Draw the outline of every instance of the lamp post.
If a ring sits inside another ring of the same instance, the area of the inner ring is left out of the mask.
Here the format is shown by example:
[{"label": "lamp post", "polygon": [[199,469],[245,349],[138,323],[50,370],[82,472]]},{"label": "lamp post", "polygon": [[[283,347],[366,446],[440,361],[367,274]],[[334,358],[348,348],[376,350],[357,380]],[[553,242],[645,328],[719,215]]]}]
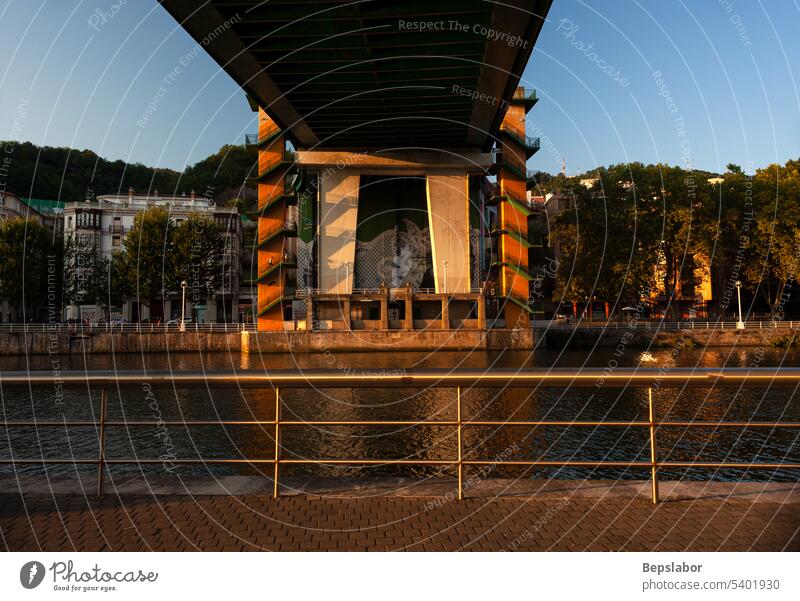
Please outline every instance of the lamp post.
[{"label": "lamp post", "polygon": [[448,262],[445,258],[445,260],[443,260],[443,293],[447,294],[447,272]]},{"label": "lamp post", "polygon": [[186,288],[188,287],[188,283],[184,280],[181,282],[182,294],[182,307],[181,316],[180,331],[185,333],[185,296]]},{"label": "lamp post", "polygon": [[741,290],[741,281],[737,280],[736,283],[738,303],[739,315],[739,319],[735,328],[741,330],[745,329],[745,323],[743,322],[742,315]]}]

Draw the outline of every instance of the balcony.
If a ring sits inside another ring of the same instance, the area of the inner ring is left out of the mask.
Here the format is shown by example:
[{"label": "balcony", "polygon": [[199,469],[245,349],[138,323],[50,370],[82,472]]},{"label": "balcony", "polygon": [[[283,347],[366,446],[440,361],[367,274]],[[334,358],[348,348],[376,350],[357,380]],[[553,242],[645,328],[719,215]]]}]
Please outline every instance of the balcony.
[{"label": "balcony", "polygon": [[261,316],[268,311],[281,302],[283,297],[280,288],[276,288],[274,292],[263,298],[259,295],[257,307],[258,309],[258,316]]},{"label": "balcony", "polygon": [[293,221],[285,221],[272,227],[262,234],[259,234],[257,245],[259,249],[275,238],[281,235],[288,237],[297,237],[297,224]]},{"label": "balcony", "polygon": [[490,206],[495,206],[502,202],[509,202],[517,209],[527,215],[532,214],[532,208],[527,200],[523,200],[518,198],[509,192],[505,192],[504,194],[492,196],[487,203]]},{"label": "balcony", "polygon": [[492,227],[491,234],[494,236],[507,235],[526,248],[531,248],[534,246],[527,239],[527,237],[522,235],[512,224],[502,223]]},{"label": "balcony", "polygon": [[502,175],[502,171],[507,171],[507,175],[505,177],[508,179],[515,179],[523,182],[527,182],[527,174],[524,169],[524,165],[520,167],[508,161],[504,161],[500,166],[500,172]]},{"label": "balcony", "polygon": [[518,88],[514,93],[511,102],[515,104],[523,104],[526,113],[539,101],[535,90],[528,90],[524,88]]},{"label": "balcony", "polygon": [[277,271],[284,268],[297,268],[297,262],[295,254],[285,253],[283,260],[276,263],[270,264],[262,271],[258,274],[257,283],[265,283],[264,280]]},{"label": "balcony", "polygon": [[266,202],[263,205],[259,200],[259,212],[280,202],[284,202],[288,206],[297,205],[297,194],[293,187],[285,180],[283,192],[267,198]]},{"label": "balcony", "polygon": [[282,130],[278,129],[274,129],[259,137],[259,134],[245,134],[245,146],[258,146],[266,143],[274,139],[282,133]]},{"label": "balcony", "polygon": [[528,159],[540,149],[540,139],[525,135],[511,129],[501,128],[501,134],[505,135],[524,149],[526,161]]},{"label": "balcony", "polygon": [[295,171],[297,166],[295,162],[295,153],[291,151],[285,150],[278,160],[274,160],[262,168],[259,165],[259,170],[256,179],[260,180],[277,170],[282,169],[284,170],[283,175],[287,175]]}]

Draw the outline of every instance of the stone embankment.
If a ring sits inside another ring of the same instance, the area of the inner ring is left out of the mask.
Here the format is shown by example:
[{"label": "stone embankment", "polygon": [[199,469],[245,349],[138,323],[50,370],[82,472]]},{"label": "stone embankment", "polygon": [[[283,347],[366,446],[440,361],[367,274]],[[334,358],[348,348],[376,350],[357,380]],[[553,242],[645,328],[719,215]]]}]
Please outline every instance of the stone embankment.
[{"label": "stone embankment", "polygon": [[403,331],[385,330],[381,331],[350,331],[229,333],[219,332],[117,333],[99,332],[87,333],[65,332],[0,332],[0,355],[58,355],[90,353],[193,352],[226,352],[246,350],[259,353],[338,351],[342,352],[409,351],[428,351],[439,350],[458,351],[515,349],[519,350],[532,349],[536,343],[533,330],[512,331],[508,330],[447,330]]}]

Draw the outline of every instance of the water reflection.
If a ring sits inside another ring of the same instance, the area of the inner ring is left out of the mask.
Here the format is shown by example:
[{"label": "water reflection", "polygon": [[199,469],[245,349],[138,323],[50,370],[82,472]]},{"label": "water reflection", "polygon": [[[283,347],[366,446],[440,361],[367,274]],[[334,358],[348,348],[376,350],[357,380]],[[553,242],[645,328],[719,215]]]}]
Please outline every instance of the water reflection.
[{"label": "water reflection", "polygon": [[[117,369],[140,370],[327,368],[389,370],[434,367],[605,366],[614,358],[620,366],[640,364],[649,367],[745,367],[757,360],[759,365],[797,365],[798,355],[772,348],[757,357],[746,351],[651,350],[645,362],[640,351],[618,359],[609,351],[588,355],[584,352],[340,353],[333,360],[326,354],[304,355],[228,354],[224,353],[79,356],[64,359],[61,368],[76,370]],[[155,390],[149,399],[143,390],[110,391],[109,420],[142,420],[153,425],[112,429],[107,433],[108,457],[160,458],[165,452],[165,439],[157,434],[157,420],[221,419],[274,420],[274,390]],[[466,459],[646,460],[649,452],[646,428],[472,427],[463,430]],[[647,415],[646,391],[605,387],[597,389],[483,389],[466,387],[462,396],[464,420],[645,420]],[[457,456],[456,429],[444,426],[300,426],[284,427],[281,442],[283,458],[371,458],[445,460]],[[456,416],[456,397],[453,389],[364,389],[287,389],[283,391],[282,419],[342,421],[381,420],[453,420]],[[654,389],[656,413],[661,419],[713,421],[800,421],[800,403],[791,389],[754,389]],[[793,430],[664,428],[658,432],[660,458],[677,461],[800,461],[797,444],[799,432]],[[169,441],[178,457],[238,457],[272,459],[274,446],[273,426],[170,427]],[[0,453],[5,457],[97,456],[97,434],[93,428],[26,428],[0,433]],[[6,419],[95,419],[99,400],[87,391],[68,390],[61,401],[49,390],[2,390],[2,405]],[[437,466],[286,466],[285,473],[362,476],[453,474],[450,469]],[[640,470],[584,469],[531,469],[520,467],[493,467],[491,476],[555,476],[601,478],[642,478],[648,475]],[[797,480],[800,474],[783,471],[694,470],[665,473],[670,478]],[[49,369],[48,357],[4,358],[0,362],[3,370]],[[250,473],[258,468],[209,466],[181,467],[183,474],[218,473]],[[22,466],[21,473],[40,473],[39,466]],[[123,473],[140,470],[135,466],[113,468]],[[51,473],[76,468],[63,466],[48,468]]]}]

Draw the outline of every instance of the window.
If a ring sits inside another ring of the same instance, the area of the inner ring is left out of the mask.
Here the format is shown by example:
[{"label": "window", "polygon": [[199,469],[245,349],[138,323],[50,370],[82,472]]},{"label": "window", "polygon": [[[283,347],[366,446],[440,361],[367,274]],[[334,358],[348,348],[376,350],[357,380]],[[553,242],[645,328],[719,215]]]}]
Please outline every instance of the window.
[{"label": "window", "polygon": [[121,246],[121,237],[119,236],[113,236],[112,241],[112,246],[116,248]]}]

